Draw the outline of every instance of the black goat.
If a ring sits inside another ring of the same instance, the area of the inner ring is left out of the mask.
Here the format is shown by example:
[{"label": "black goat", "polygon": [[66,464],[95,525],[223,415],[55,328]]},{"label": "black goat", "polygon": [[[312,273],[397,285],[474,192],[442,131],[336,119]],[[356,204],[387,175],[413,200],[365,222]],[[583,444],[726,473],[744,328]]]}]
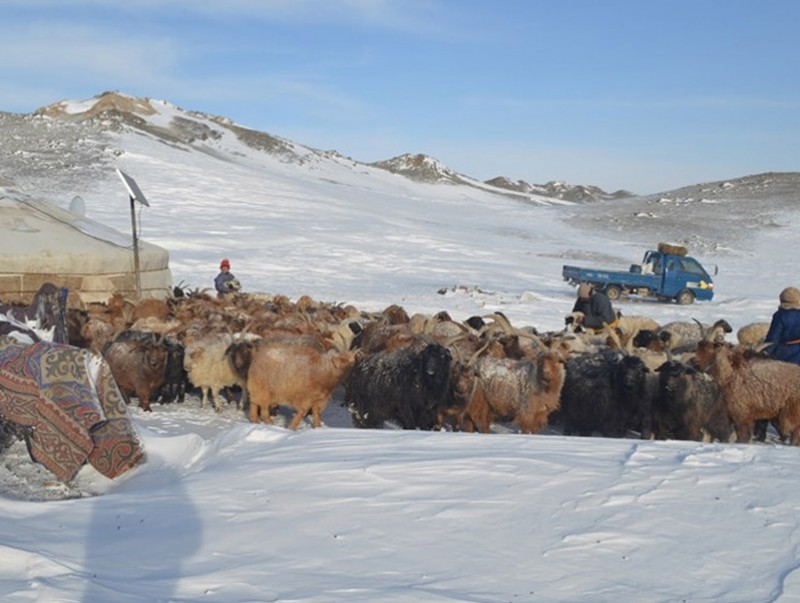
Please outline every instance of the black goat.
[{"label": "black goat", "polygon": [[396,421],[403,429],[417,429],[430,430],[438,424],[440,413],[444,412],[450,403],[450,368],[452,357],[448,349],[438,344],[429,344],[419,352],[409,348],[379,352],[366,356],[355,363],[345,383],[345,404],[351,413],[354,426],[368,428],[381,428],[386,420]]},{"label": "black goat", "polygon": [[653,426],[656,439],[702,440],[705,434],[712,438],[727,443],[733,432],[733,426],[722,403],[718,386],[711,376],[701,372],[686,364],[672,360],[665,363],[658,368],[659,380],[658,392],[653,403]]},{"label": "black goat", "polygon": [[651,396],[647,383],[648,369],[640,358],[614,350],[570,358],[566,364],[566,375],[561,394],[561,416],[564,435],[591,436],[595,431],[607,437],[624,437],[629,430],[640,431],[642,439],[649,439],[651,432]]}]

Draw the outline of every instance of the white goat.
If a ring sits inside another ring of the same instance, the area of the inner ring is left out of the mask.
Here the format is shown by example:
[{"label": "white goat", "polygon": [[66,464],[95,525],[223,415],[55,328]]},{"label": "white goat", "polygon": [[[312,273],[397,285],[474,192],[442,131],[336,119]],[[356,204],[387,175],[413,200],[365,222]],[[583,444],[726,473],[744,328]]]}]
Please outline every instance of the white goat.
[{"label": "white goat", "polygon": [[227,359],[225,353],[229,346],[243,337],[248,340],[260,338],[256,335],[248,334],[243,336],[217,332],[193,338],[186,343],[185,348],[184,365],[189,383],[202,390],[201,408],[207,407],[209,396],[216,412],[221,412],[220,391],[226,387],[240,386],[242,390],[242,405],[247,401],[247,391],[245,381],[238,376],[234,372]]}]

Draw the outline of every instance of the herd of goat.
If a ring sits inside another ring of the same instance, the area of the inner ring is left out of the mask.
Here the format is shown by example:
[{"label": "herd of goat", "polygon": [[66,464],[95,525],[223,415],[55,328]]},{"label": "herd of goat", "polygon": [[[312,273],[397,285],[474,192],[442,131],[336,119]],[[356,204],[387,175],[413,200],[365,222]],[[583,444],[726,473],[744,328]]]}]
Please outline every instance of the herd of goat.
[{"label": "herd of goat", "polygon": [[387,421],[404,429],[441,429],[488,432],[496,422],[513,422],[521,433],[539,433],[549,425],[560,425],[565,435],[732,441],[764,440],[770,423],[781,441],[800,444],[800,366],[764,357],[759,351],[768,325],[758,322],[738,330],[736,344],[724,341],[732,329],[723,319],[710,326],[694,321],[660,325],[645,317],[621,317],[601,333],[583,332],[568,323],[563,331],[541,333],[530,327],[514,327],[502,313],[454,322],[447,313],[411,315],[395,304],[380,312],[367,313],[349,305],[322,303],[305,296],[293,302],[286,297],[236,292],[218,300],[204,292],[178,289],[167,300],[147,299],[134,303],[116,294],[106,302],[65,310],[66,338],[70,345],[94,350],[106,360],[128,404],[134,397],[147,412],[153,403],[181,403],[188,389],[199,390],[203,408],[235,404],[254,422],[272,422],[280,406],[295,411],[288,427],[296,430],[309,415],[314,428],[322,424],[321,415],[337,387],[344,387],[344,401],[355,427],[382,428]]}]

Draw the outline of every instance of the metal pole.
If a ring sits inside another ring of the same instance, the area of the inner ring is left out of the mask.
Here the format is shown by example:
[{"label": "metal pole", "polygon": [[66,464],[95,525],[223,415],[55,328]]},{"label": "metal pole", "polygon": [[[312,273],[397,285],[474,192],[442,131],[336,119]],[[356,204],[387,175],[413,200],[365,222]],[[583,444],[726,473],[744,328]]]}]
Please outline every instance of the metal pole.
[{"label": "metal pole", "polygon": [[136,229],[135,210],[134,206],[135,204],[135,197],[130,196],[131,217],[133,244],[134,264],[136,291],[136,299],[138,302],[141,298],[141,282],[139,258],[138,241]]}]

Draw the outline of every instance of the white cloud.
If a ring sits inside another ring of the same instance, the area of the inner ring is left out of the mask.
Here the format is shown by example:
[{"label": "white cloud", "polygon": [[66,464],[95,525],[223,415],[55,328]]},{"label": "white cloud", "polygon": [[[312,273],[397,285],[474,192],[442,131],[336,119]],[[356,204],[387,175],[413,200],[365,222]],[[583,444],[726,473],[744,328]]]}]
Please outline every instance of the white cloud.
[{"label": "white cloud", "polygon": [[167,39],[143,36],[134,32],[110,31],[97,27],[69,24],[58,25],[48,24],[8,30],[0,39],[0,72],[22,73],[26,80],[44,73],[49,77],[79,80],[96,76],[143,80],[149,80],[171,70],[176,63],[180,51],[174,43]]}]

